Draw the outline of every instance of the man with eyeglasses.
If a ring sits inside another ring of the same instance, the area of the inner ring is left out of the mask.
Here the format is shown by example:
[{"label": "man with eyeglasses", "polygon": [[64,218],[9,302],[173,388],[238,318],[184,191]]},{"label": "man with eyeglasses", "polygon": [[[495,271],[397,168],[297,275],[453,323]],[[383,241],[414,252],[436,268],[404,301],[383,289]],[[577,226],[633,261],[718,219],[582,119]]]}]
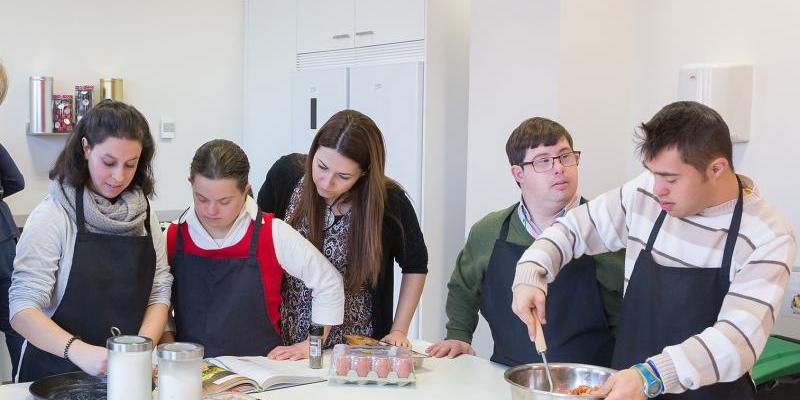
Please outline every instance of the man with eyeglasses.
[{"label": "man with eyeglasses", "polygon": [[755,391],[748,373],[763,350],[780,307],[796,252],[796,240],[790,223],[756,189],[752,179],[734,171],[729,129],[717,111],[697,102],[676,102],[663,107],[650,121],[640,125],[639,148],[646,171],[634,179],[573,210],[539,237],[519,260],[513,285],[513,310],[526,323],[532,339],[535,334],[535,315],[551,324],[571,316],[551,311],[547,282],[559,282],[567,269],[561,267],[575,257],[626,248],[624,300],[612,366],[618,370],[605,385],[608,400],[653,398],[663,395],[670,399],[755,399]]},{"label": "man with eyeglasses", "polygon": [[[563,126],[549,119],[536,117],[522,122],[512,133],[506,144],[506,151],[511,167],[511,174],[521,190],[520,200],[509,207],[489,214],[472,226],[467,242],[458,257],[448,286],[446,339],[428,348],[428,354],[437,357],[453,357],[463,354],[476,354],[470,344],[477,324],[479,310],[489,324],[494,342],[494,350],[490,360],[510,366],[541,361],[530,342],[525,325],[511,313],[511,286],[517,261],[523,252],[544,229],[584,200],[578,194],[578,166],[581,152],[574,150],[571,136]],[[621,304],[624,252],[593,257],[587,256],[573,262],[565,268],[566,273],[550,289],[549,312],[567,316],[544,327],[548,343],[548,361],[575,362],[609,366],[614,341],[613,330]]]}]

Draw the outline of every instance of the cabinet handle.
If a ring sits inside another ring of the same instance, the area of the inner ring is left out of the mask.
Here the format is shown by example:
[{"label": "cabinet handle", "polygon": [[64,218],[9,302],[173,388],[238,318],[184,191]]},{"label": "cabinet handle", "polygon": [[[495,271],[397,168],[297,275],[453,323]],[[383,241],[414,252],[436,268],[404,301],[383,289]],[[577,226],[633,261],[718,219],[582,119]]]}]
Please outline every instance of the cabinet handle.
[{"label": "cabinet handle", "polygon": [[355,35],[357,36],[361,36],[370,35],[374,34],[374,31],[370,30],[366,30],[368,31],[364,31],[356,32]]},{"label": "cabinet handle", "polygon": [[348,34],[339,34],[331,36],[333,37],[331,38],[335,39],[343,39],[348,38],[351,36]]},{"label": "cabinet handle", "polygon": [[317,129],[317,98],[310,98],[310,124],[309,129]]}]

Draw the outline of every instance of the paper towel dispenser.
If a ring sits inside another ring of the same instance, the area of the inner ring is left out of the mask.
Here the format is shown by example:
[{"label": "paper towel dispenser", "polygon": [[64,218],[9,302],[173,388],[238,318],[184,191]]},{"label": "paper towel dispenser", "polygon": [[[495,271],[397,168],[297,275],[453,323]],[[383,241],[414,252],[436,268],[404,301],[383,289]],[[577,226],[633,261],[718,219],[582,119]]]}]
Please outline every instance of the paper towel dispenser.
[{"label": "paper towel dispenser", "polygon": [[749,140],[751,132],[752,84],[753,70],[752,65],[730,64],[690,64],[680,67],[678,87],[678,100],[688,100],[695,101],[705,104],[719,112],[728,125],[733,142],[745,142]]}]

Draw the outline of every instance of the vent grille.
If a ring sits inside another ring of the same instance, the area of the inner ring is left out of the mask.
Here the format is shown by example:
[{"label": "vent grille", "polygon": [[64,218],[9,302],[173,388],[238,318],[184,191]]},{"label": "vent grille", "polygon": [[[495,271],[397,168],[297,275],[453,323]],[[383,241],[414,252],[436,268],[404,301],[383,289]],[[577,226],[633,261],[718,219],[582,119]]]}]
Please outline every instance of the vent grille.
[{"label": "vent grille", "polygon": [[297,71],[317,69],[327,69],[368,65],[389,64],[407,62],[424,62],[424,40],[402,42],[355,48],[327,51],[297,54],[296,61]]}]

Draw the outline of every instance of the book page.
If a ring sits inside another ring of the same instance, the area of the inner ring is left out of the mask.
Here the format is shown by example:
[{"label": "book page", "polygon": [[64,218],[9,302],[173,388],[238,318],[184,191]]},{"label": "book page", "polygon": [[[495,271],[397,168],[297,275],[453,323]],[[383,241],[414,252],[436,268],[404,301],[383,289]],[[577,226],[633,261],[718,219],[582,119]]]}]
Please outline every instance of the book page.
[{"label": "book page", "polygon": [[313,370],[299,363],[291,361],[278,361],[259,356],[251,357],[220,356],[207,361],[216,364],[235,373],[249,378],[259,383],[263,390],[271,390],[279,388],[325,381],[325,370]]},{"label": "book page", "polygon": [[203,362],[202,367],[202,382],[204,394],[213,394],[228,390],[233,390],[244,393],[250,393],[259,391],[258,383],[251,379],[227,370],[219,366]]}]

